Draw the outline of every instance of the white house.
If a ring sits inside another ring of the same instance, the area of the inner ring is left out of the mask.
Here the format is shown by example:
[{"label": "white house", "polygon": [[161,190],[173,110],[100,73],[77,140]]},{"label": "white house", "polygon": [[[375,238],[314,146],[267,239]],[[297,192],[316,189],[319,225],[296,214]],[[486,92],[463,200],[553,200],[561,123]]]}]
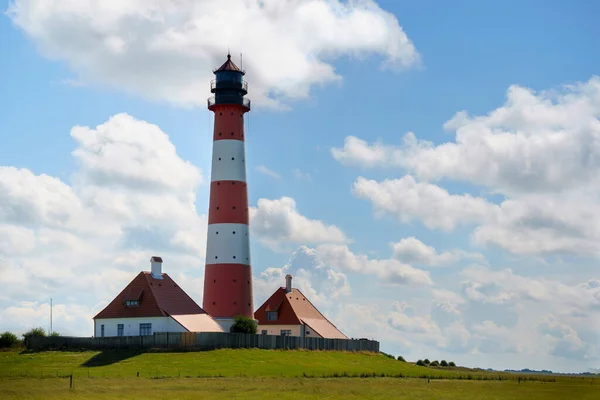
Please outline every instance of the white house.
[{"label": "white house", "polygon": [[154,256],[151,260],[151,271],[142,271],[123,289],[111,303],[94,317],[94,336],[100,337],[109,336],[127,336],[150,335],[156,332],[222,332],[222,328],[175,283],[166,273],[162,273],[162,258]]}]

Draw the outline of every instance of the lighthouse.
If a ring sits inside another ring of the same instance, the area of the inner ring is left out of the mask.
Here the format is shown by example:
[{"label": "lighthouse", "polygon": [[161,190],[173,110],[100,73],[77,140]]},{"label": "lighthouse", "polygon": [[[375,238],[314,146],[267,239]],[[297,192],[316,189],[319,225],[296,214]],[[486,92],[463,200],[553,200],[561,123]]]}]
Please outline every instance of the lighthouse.
[{"label": "lighthouse", "polygon": [[245,72],[235,65],[228,54],[226,63],[213,71],[216,77],[211,83],[211,91],[215,96],[208,98],[208,109],[214,113],[213,145],[206,257],[204,282],[203,309],[228,332],[234,318],[239,315],[253,318],[253,297],[249,234],[248,192],[246,179],[244,114],[250,111],[250,101],[244,97],[247,93],[247,83],[243,79]]}]

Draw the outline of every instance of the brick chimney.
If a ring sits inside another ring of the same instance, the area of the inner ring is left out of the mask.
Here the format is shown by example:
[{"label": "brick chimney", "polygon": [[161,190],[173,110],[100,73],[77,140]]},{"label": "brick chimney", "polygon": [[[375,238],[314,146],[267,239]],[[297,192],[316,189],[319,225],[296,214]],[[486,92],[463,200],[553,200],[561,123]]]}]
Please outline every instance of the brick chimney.
[{"label": "brick chimney", "polygon": [[288,274],[287,274],[285,278],[286,280],[286,293],[290,293],[292,290],[292,275]]}]

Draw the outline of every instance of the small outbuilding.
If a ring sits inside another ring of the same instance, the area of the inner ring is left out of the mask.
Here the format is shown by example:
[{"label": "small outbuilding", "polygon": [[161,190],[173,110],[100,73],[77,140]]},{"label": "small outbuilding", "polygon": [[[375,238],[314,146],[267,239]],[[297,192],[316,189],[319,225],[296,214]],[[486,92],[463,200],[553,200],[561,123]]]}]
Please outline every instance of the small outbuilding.
[{"label": "small outbuilding", "polygon": [[343,339],[349,339],[321,313],[304,295],[300,290],[292,287],[292,276],[288,274],[286,277],[286,286],[278,289],[255,313],[255,318],[258,322],[258,333],[266,335],[275,335]]},{"label": "small outbuilding", "polygon": [[151,271],[142,271],[120,292],[112,302],[94,317],[94,336],[98,337],[111,336],[128,336],[151,335],[155,332],[222,332],[222,328],[167,274],[162,272],[162,257],[152,256],[151,261]]}]

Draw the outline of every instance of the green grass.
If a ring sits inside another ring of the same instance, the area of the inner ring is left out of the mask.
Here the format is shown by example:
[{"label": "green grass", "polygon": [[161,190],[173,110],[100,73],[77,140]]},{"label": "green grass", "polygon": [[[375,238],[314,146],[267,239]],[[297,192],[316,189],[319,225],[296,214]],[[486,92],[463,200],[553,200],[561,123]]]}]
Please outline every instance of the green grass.
[{"label": "green grass", "polygon": [[16,399],[142,399],[158,399],[175,398],[180,400],[191,399],[301,399],[305,400],[320,399],[388,399],[425,400],[429,399],[460,400],[470,399],[485,400],[513,400],[517,399],[538,400],[570,399],[585,400],[597,400],[600,396],[599,386],[589,384],[591,380],[575,379],[571,381],[566,379],[551,383],[535,382],[495,381],[435,380],[428,383],[427,379],[359,378],[321,379],[291,378],[183,378],[161,379],[126,378],[83,378],[74,380],[74,390],[69,390],[69,380],[64,378],[5,378],[0,380],[0,396],[3,400]]},{"label": "green grass", "polygon": [[[456,368],[434,368],[422,367],[394,360],[379,354],[323,351],[237,349],[220,350],[200,352],[141,352],[117,350],[101,352],[94,351],[68,352],[51,351],[45,352],[22,353],[14,351],[0,353],[0,377],[45,377],[73,375],[77,377],[135,377],[139,371],[141,377],[156,377],[217,376],[280,377],[321,376],[370,374],[412,377],[453,377],[474,378],[482,376],[498,378],[498,374],[492,374]],[[506,373],[500,376],[515,377]]]},{"label": "green grass", "polygon": [[[525,398],[529,400],[575,399],[579,400],[600,399],[600,391],[594,379],[577,377],[526,376],[530,380],[517,382],[517,375],[470,370],[465,368],[428,368],[397,361],[379,354],[361,353],[238,349],[234,349],[200,352],[149,352],[119,351],[45,352],[23,353],[16,351],[0,352],[0,399],[114,399],[202,398],[207,399],[227,398],[262,399],[268,398],[335,399],[395,398],[412,399],[478,399],[485,400]],[[403,378],[378,377],[374,378],[344,377],[362,375],[378,374]],[[69,377],[73,373],[74,390],[69,390]]]}]

